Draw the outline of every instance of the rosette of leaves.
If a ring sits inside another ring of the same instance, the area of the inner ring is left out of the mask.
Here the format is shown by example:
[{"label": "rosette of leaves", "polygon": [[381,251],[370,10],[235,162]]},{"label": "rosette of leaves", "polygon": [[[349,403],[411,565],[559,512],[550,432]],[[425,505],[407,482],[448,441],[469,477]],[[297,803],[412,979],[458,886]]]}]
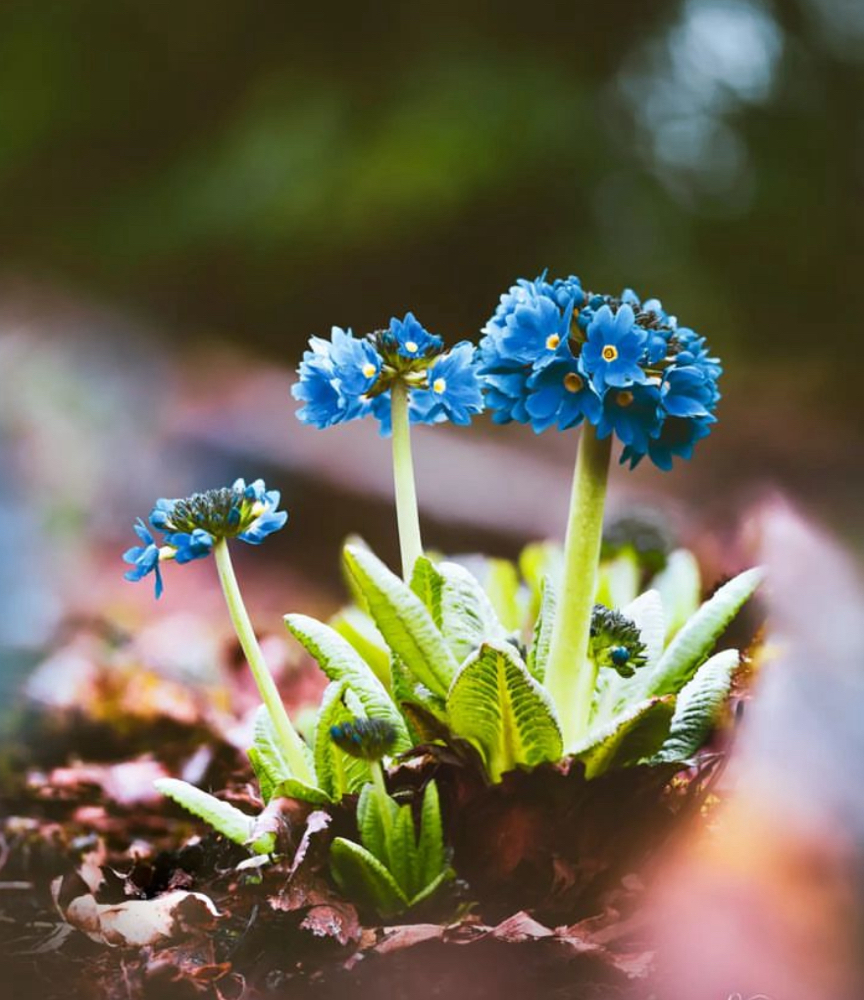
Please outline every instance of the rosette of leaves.
[{"label": "rosette of leaves", "polygon": [[[760,583],[761,571],[749,570],[732,579],[699,606],[699,579],[694,558],[683,550],[672,553],[649,589],[608,612],[617,623],[616,646],[622,630],[631,646],[630,669],[617,670],[609,645],[591,645],[599,667],[588,732],[578,745],[565,749],[554,707],[543,684],[557,602],[552,549],[522,557],[533,562],[533,586],[519,585],[518,575],[503,564],[492,564],[489,592],[471,572],[457,563],[420,558],[407,585],[367,549],[349,544],[344,552],[345,570],[357,604],[327,626],[302,616],[287,615],[286,625],[331,677],[353,688],[351,677],[374,675],[402,713],[407,730],[419,742],[444,732],[475,746],[493,783],[507,771],[573,756],[584,762],[588,777],[638,762],[687,764],[706,742],[728,697],[741,656],[734,648],[714,654],[715,644]],[[515,624],[521,607],[534,622],[529,634]],[[615,588],[601,573],[601,590],[629,594],[619,580]]]},{"label": "rosette of leaves", "polygon": [[427,784],[422,798],[418,833],[411,804],[399,804],[387,795],[379,794],[372,784],[365,785],[360,794],[357,809],[357,819],[361,844],[342,837],[335,838],[331,847],[330,861],[333,878],[348,898],[365,908],[376,912],[384,919],[396,916],[430,899],[442,885],[455,876],[447,861],[437,787],[433,780]]}]

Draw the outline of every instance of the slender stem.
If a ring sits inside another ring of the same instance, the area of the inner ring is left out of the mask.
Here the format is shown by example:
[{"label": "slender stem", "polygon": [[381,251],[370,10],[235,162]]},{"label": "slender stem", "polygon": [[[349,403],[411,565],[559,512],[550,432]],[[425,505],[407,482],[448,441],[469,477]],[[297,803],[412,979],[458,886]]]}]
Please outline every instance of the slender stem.
[{"label": "slender stem", "polygon": [[385,850],[389,853],[392,843],[392,818],[391,814],[392,802],[386,788],[383,770],[380,761],[371,761],[370,768],[375,794],[379,802],[381,816],[385,834]]},{"label": "slender stem", "polygon": [[586,424],[581,433],[574,476],[564,553],[564,573],[545,676],[545,684],[554,702],[562,728],[565,752],[569,752],[587,732],[596,677],[596,666],[588,655],[591,619],[597,584],[606,488],[611,450],[611,436],[602,441],[598,440],[594,428]]},{"label": "slender stem", "polygon": [[394,382],[391,388],[391,415],[394,482],[397,519],[403,575],[406,582],[410,579],[416,559],[422,554],[422,545],[411,449],[408,404],[408,388],[400,382]]},{"label": "slender stem", "polygon": [[219,576],[231,619],[262,699],[274,726],[287,762],[294,777],[310,785],[315,785],[315,778],[308,764],[305,744],[291,723],[272,676],[265,660],[243,601],[234,571],[226,540],[220,539],[215,545],[213,550]]}]

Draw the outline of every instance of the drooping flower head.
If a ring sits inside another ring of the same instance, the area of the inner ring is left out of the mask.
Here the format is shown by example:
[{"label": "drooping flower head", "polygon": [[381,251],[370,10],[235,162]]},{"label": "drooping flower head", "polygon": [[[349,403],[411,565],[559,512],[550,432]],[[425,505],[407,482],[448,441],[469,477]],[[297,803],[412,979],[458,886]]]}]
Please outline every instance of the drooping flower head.
[{"label": "drooping flower head", "polygon": [[168,560],[183,564],[208,556],[218,540],[236,538],[249,544],[258,545],[269,535],[283,527],[288,517],[287,512],[277,510],[281,497],[278,491],[268,491],[263,480],[259,479],[248,485],[240,478],[231,487],[217,488],[185,498],[157,500],[149,518],[151,528],[163,534],[160,543],[140,519],[134,529],[144,544],[128,549],[123,560],[133,566],[125,575],[125,579],[136,582],[153,572],[157,599],[163,591],[160,563]]},{"label": "drooping flower head", "polygon": [[442,338],[427,331],[410,311],[403,319],[392,318],[388,327],[359,338],[335,326],[329,341],[313,337],[299,367],[299,379],[292,389],[293,396],[305,404],[297,413],[301,422],[322,428],[372,415],[379,420],[382,434],[390,433],[390,393],[395,383],[405,386],[409,393],[409,417],[413,423],[437,423],[447,421],[466,425],[484,406],[473,346],[465,340],[446,351]]},{"label": "drooping flower head", "polygon": [[478,352],[486,404],[498,424],[513,421],[530,424],[537,434],[555,425],[560,431],[588,421],[601,439],[613,434],[625,445],[621,460],[635,467],[647,454],[659,468],[670,469],[673,457],[690,458],[696,441],[709,434],[720,395],[717,387],[722,365],[710,355],[702,337],[678,324],[657,299],[641,300],[631,288],[616,297],[586,291],[577,277],[549,281],[544,273],[533,281],[520,280],[504,294],[484,329]]},{"label": "drooping flower head", "polygon": [[598,666],[611,668],[624,677],[631,677],[639,667],[644,665],[647,659],[646,648],[641,639],[641,634],[634,622],[619,611],[597,603],[593,608],[590,629],[590,649],[592,658]]}]

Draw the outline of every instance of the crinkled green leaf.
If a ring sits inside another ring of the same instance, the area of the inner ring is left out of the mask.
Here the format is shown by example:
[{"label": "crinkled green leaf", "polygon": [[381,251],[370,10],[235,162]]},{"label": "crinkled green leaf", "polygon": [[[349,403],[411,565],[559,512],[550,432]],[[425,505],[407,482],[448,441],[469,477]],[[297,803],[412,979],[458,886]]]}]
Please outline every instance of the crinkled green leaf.
[{"label": "crinkled green leaf", "polygon": [[[276,788],[293,779],[292,771],[284,755],[270,715],[265,706],[261,705],[257,710],[254,723],[253,745],[247,752],[251,763],[258,779],[262,797],[267,804],[274,796]],[[314,763],[311,750],[304,745],[304,751],[311,770],[314,774]],[[316,796],[307,801],[319,801]],[[310,787],[303,784],[304,789]]]},{"label": "crinkled green leaf", "polygon": [[416,678],[434,693],[445,695],[456,672],[458,664],[428,610],[419,597],[370,552],[348,546],[344,553],[345,565],[365,597],[370,613],[393,653],[397,655]]},{"label": "crinkled green leaf", "polygon": [[448,867],[440,872],[434,879],[426,884],[410,901],[410,905],[412,908],[417,906],[429,899],[439,890],[444,883],[455,877],[454,871]]},{"label": "crinkled green leaf", "polygon": [[384,802],[376,793],[373,784],[366,784],[361,791],[357,808],[357,823],[363,845],[383,864],[389,868],[390,862],[388,828],[392,830],[397,818],[399,807],[397,803],[388,796]]},{"label": "crinkled green leaf", "polygon": [[218,832],[235,843],[249,847],[256,853],[269,853],[275,848],[275,835],[271,833],[259,837],[254,843],[250,843],[255,829],[255,817],[246,814],[232,805],[182,780],[171,778],[162,778],[155,781],[154,785],[158,791],[204,821]]},{"label": "crinkled green leaf", "polygon": [[314,745],[315,767],[318,784],[331,800],[337,802],[346,794],[358,792],[370,778],[370,768],[368,761],[348,755],[334,743],[330,736],[330,727],[349,721],[359,714],[363,714],[362,705],[357,697],[348,687],[347,680],[329,683],[323,695],[316,724]]},{"label": "crinkled green leaf", "polygon": [[557,607],[557,591],[551,577],[547,577],[543,583],[541,603],[534,628],[532,642],[528,655],[527,664],[529,671],[538,682],[543,683],[550,648],[555,616]]},{"label": "crinkled green leaf", "polygon": [[473,743],[480,750],[493,781],[498,781],[503,773],[519,765],[531,766],[561,757],[563,749],[561,732],[548,694],[531,676],[514,648],[506,644],[486,644],[466,660],[453,682],[447,698],[447,709],[451,728],[456,735]]},{"label": "crinkled green leaf", "polygon": [[389,651],[383,638],[370,617],[356,606],[351,605],[342,609],[330,622],[330,626],[339,634],[348,641],[369,666],[386,690],[390,691],[392,686]]},{"label": "crinkled green leaf", "polygon": [[429,612],[436,626],[440,629],[442,621],[441,610],[441,596],[444,585],[444,580],[436,565],[426,556],[422,555],[416,559],[413,569],[410,585],[412,590],[420,599]]},{"label": "crinkled green leaf", "polygon": [[668,646],[648,679],[648,694],[659,695],[678,692],[710,653],[715,644],[743,605],[753,594],[763,578],[762,569],[756,568],[742,573],[718,589],[683,626]]},{"label": "crinkled green leaf", "polygon": [[332,842],[330,855],[332,872],[335,881],[348,898],[362,906],[377,911],[381,917],[387,919],[398,915],[408,908],[409,902],[386,867],[362,846],[339,837]]},{"label": "crinkled green leaf", "polygon": [[737,650],[731,649],[717,653],[700,666],[693,678],[683,687],[678,697],[669,735],[656,758],[657,762],[671,762],[688,760],[702,747],[714,726],[731,690],[732,679],[741,659]]},{"label": "crinkled green leaf", "polygon": [[678,549],[669,554],[665,568],[655,576],[651,582],[651,588],[659,592],[666,616],[667,643],[696,611],[699,606],[701,591],[701,576],[698,563],[694,555],[687,549]]},{"label": "crinkled green leaf", "polygon": [[574,750],[574,755],[586,764],[586,776],[590,779],[614,767],[623,767],[655,754],[662,745],[669,732],[675,701],[673,695],[662,698],[652,698],[630,709],[607,724],[595,728],[581,745]]},{"label": "crinkled green leaf", "polygon": [[436,567],[443,581],[440,598],[441,610],[441,632],[458,664],[486,641],[506,641],[507,633],[498,619],[491,601],[479,582],[467,569],[454,562],[442,562]]},{"label": "crinkled green leaf", "polygon": [[345,681],[350,689],[355,693],[368,717],[386,720],[395,728],[397,735],[394,752],[402,752],[411,746],[409,734],[399,711],[382,683],[349,642],[328,626],[308,616],[297,614],[288,614],[284,619],[288,629],[317,661],[322,670],[331,681]]},{"label": "crinkled green leaf", "polygon": [[560,546],[552,542],[538,542],[527,545],[520,554],[518,562],[520,572],[529,589],[531,599],[530,606],[530,620],[534,620],[539,612],[542,595],[543,582],[549,576],[557,587],[559,585],[563,571],[563,552]]}]

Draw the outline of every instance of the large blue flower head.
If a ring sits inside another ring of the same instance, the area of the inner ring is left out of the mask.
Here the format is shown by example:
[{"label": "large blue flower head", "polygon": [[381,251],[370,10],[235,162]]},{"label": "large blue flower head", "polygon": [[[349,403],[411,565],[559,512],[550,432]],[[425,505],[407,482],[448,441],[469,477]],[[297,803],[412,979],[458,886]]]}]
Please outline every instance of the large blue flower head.
[{"label": "large blue flower head", "polygon": [[149,518],[151,528],[163,533],[160,543],[140,519],[134,528],[143,544],[129,549],[122,557],[133,567],[125,573],[125,579],[136,582],[153,572],[157,599],[164,589],[159,564],[168,560],[183,564],[208,556],[218,541],[236,538],[249,544],[258,545],[269,535],[283,527],[288,517],[287,512],[278,510],[280,495],[278,491],[268,491],[263,480],[259,479],[247,485],[244,479],[237,479],[231,487],[214,489],[185,498],[157,500]]},{"label": "large blue flower head", "polygon": [[702,337],[678,324],[655,297],[644,301],[630,288],[615,296],[586,291],[577,277],[549,281],[545,272],[533,281],[520,280],[505,293],[484,329],[478,352],[486,405],[497,423],[516,421],[532,425],[537,434],[555,425],[561,431],[585,421],[596,427],[599,438],[613,434],[626,446],[621,459],[635,466],[647,454],[659,468],[669,469],[673,457],[690,458],[695,442],[709,433],[720,394],[716,385],[723,368],[710,354]]},{"label": "large blue flower head", "polygon": [[390,434],[391,388],[399,383],[409,391],[409,419],[415,423],[437,423],[445,421],[466,425],[484,406],[474,347],[467,340],[446,351],[442,338],[426,330],[410,311],[403,319],[392,318],[387,329],[376,331],[359,339],[335,326],[329,342],[313,336],[299,368],[299,379],[292,389],[294,397],[306,404],[296,414],[302,422],[321,428],[371,415],[379,420],[382,434]]}]

